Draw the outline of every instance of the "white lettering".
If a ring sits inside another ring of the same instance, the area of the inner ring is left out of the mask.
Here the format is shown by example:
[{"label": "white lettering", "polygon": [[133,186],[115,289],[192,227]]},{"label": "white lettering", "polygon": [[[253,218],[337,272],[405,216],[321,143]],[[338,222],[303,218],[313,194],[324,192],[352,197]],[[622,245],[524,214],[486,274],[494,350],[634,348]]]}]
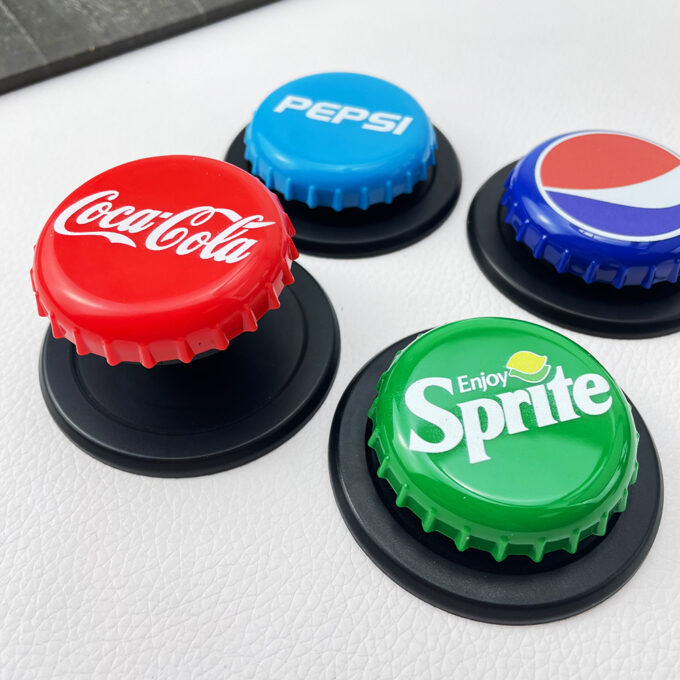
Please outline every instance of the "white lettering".
[{"label": "white lettering", "polygon": [[544,385],[536,385],[527,388],[527,392],[531,395],[532,404],[536,418],[537,427],[543,427],[556,424],[557,422],[553,417],[548,398]]},{"label": "white lettering", "polygon": [[413,118],[409,116],[404,116],[401,121],[396,127],[393,132],[394,135],[401,135],[407,128],[413,120]]},{"label": "white lettering", "polygon": [[410,411],[418,417],[434,425],[443,432],[443,438],[438,442],[429,442],[422,438],[412,429],[410,433],[409,448],[414,451],[429,453],[442,453],[456,447],[460,442],[463,436],[463,428],[459,420],[449,411],[429,402],[425,395],[425,390],[429,387],[438,387],[453,395],[453,387],[451,379],[434,377],[418,380],[410,385],[405,394],[405,402]]},{"label": "white lettering", "polygon": [[381,132],[390,132],[394,130],[396,126],[396,121],[401,120],[402,116],[383,112],[375,112],[369,117],[368,122],[363,124],[362,128],[369,130],[373,130]]},{"label": "white lettering", "polygon": [[[429,402],[424,391],[431,387],[438,387],[453,396],[453,379],[439,377],[418,379],[405,392],[405,404],[414,415],[435,426],[444,434],[438,441],[427,441],[412,428],[409,433],[409,448],[413,451],[428,453],[441,453],[452,450],[464,440],[470,464],[490,460],[484,445],[499,436],[507,428],[507,435],[522,433],[535,426],[541,428],[583,417],[575,411],[574,404],[584,416],[600,416],[612,408],[611,386],[605,377],[595,373],[583,374],[574,380],[566,377],[562,366],[557,366],[553,380],[548,383],[496,394],[493,398],[481,398],[456,403],[447,409]],[[499,385],[507,383],[507,373],[482,373],[477,377],[457,376],[458,390],[462,393]],[[604,400],[596,401],[593,397],[608,395]],[[454,408],[460,411],[460,419],[452,412]],[[558,414],[555,418],[553,407]]]},{"label": "white lettering", "polygon": [[523,422],[521,408],[521,404],[530,404],[531,400],[530,396],[526,390],[520,389],[513,392],[499,394],[498,397],[502,404],[508,434],[513,434],[525,431],[528,429]]},{"label": "white lettering", "polygon": [[67,207],[55,218],[54,225],[55,232],[65,235],[77,235],[102,236],[108,239],[112,243],[125,244],[136,248],[136,246],[133,240],[126,236],[115,232],[98,231],[88,232],[73,232],[68,230],[66,224],[69,219],[88,205],[101,198],[113,200],[119,196],[119,192],[115,191],[103,191],[86,197]]},{"label": "white lettering", "polygon": [[330,122],[332,117],[343,107],[341,105],[328,102],[317,102],[306,112],[305,116],[311,119],[317,120],[325,122]]},{"label": "white lettering", "polygon": [[345,120],[356,121],[362,121],[369,117],[370,111],[362,108],[347,106],[343,106],[331,120],[332,124],[339,124]]},{"label": "white lettering", "polygon": [[601,375],[595,374],[585,374],[578,377],[574,383],[573,392],[573,396],[577,407],[586,414],[591,415],[600,415],[607,412],[611,408],[612,402],[611,396],[599,403],[592,400],[592,396],[594,396],[608,393],[610,389],[608,382]]},{"label": "white lettering", "polygon": [[[496,438],[503,431],[504,423],[503,411],[501,407],[496,401],[486,398],[481,398],[457,404],[461,410],[469,460],[472,464],[488,460],[490,459],[485,450],[484,442]],[[480,410],[485,413],[487,421],[486,429],[482,429]]]},{"label": "white lettering", "polygon": [[569,378],[565,378],[563,370],[560,365],[555,372],[555,376],[547,385],[547,389],[553,394],[558,412],[558,417],[560,421],[566,421],[575,419],[579,417],[574,410],[572,402],[569,393],[568,387],[573,384],[573,380]]},{"label": "white lettering", "polygon": [[[54,220],[54,230],[59,234],[71,236],[102,236],[108,239],[111,243],[137,247],[137,242],[122,233],[135,234],[148,231],[143,246],[150,251],[175,250],[176,254],[182,256],[198,252],[201,259],[229,263],[241,261],[250,255],[252,248],[259,242],[254,238],[246,237],[252,230],[269,226],[275,222],[265,221],[262,215],[241,216],[234,210],[209,206],[199,206],[176,213],[147,208],[137,210],[134,206],[126,205],[114,208],[113,201],[120,196],[118,191],[111,190],[96,193],[81,199],[63,210]],[[211,220],[219,221],[220,231],[215,235],[210,231],[193,232],[191,228],[205,224]],[[77,231],[69,228],[70,223],[80,225],[97,223],[98,231]],[[114,222],[112,218],[123,216],[121,220]],[[154,222],[159,218],[164,218],[158,223]]]},{"label": "white lettering", "polygon": [[[146,209],[134,212],[134,207],[133,212],[128,214],[129,216],[122,220],[116,225],[116,229],[121,232],[136,233],[143,231],[153,226],[153,220],[159,216],[162,211],[158,210]],[[130,206],[125,207],[130,209]]]},{"label": "white lettering", "polygon": [[307,118],[323,122],[328,122],[338,125],[347,121],[351,123],[362,123],[361,128],[367,130],[384,133],[391,133],[400,137],[409,127],[413,121],[414,117],[381,111],[372,112],[362,107],[324,101],[314,101],[306,97],[291,95],[286,95],[273,109],[274,113],[282,113],[286,111],[304,111]]},{"label": "white lettering", "polygon": [[110,211],[99,220],[99,227],[102,229],[113,228],[119,226],[121,222],[112,222],[113,218],[121,216],[128,216],[134,214],[135,210],[134,206],[124,206],[114,210],[108,210]]},{"label": "white lettering", "polygon": [[302,111],[308,109],[313,104],[313,100],[303,97],[299,97],[291,95],[287,95],[274,109],[274,113],[281,113],[286,110],[289,109]]},{"label": "white lettering", "polygon": [[486,388],[487,387],[494,387],[498,385],[499,383],[499,374],[490,374],[486,377],[486,381],[485,390]]}]

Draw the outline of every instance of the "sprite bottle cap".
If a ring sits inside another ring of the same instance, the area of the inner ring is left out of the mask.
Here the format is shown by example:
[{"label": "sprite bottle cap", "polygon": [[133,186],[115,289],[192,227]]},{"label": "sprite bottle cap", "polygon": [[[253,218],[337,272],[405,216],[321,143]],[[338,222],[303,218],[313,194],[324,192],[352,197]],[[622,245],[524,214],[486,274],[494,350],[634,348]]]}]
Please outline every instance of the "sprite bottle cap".
[{"label": "sprite bottle cap", "polygon": [[611,376],[591,354],[563,335],[534,324],[503,318],[479,318],[452,323],[424,333],[398,354],[378,384],[378,394],[368,414],[374,426],[368,442],[378,457],[377,475],[391,484],[398,507],[407,507],[420,518],[424,532],[438,531],[452,540],[460,551],[472,548],[488,551],[498,562],[511,555],[525,555],[538,563],[547,552],[563,549],[573,554],[586,536],[605,534],[610,516],[625,509],[629,486],[636,480],[638,436],[628,401]]}]

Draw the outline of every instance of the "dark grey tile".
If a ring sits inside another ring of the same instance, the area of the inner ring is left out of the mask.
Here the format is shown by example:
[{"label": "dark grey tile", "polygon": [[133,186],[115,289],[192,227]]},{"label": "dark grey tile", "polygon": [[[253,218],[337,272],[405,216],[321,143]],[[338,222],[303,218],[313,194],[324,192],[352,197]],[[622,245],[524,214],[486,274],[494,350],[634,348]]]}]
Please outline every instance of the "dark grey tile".
[{"label": "dark grey tile", "polygon": [[201,8],[191,0],[3,0],[6,6],[32,38],[50,62],[74,57],[83,52],[95,49],[170,24],[201,15]]},{"label": "dark grey tile", "polygon": [[195,0],[201,6],[209,17],[220,18],[230,16],[277,0]]},{"label": "dark grey tile", "polygon": [[117,39],[124,39],[136,35],[143,34],[163,28],[177,25],[189,21],[197,25],[203,22],[203,10],[196,0],[88,0],[80,0],[80,5],[87,5],[87,13],[99,26],[103,28],[110,42]]},{"label": "dark grey tile", "polygon": [[69,70],[202,25],[276,0],[0,0],[0,93],[42,78]]},{"label": "dark grey tile", "polygon": [[30,36],[23,29],[11,13],[0,2],[0,82],[12,79],[12,83],[21,78],[23,74],[42,70],[46,71],[47,60],[35,44]]}]

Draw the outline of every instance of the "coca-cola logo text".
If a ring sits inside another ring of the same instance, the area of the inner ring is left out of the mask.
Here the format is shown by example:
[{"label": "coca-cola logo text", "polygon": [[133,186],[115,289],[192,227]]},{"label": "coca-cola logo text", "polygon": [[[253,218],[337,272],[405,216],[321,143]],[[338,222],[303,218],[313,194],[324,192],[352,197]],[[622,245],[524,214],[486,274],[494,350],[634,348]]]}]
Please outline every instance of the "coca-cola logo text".
[{"label": "coca-cola logo text", "polygon": [[[108,239],[111,243],[137,247],[137,243],[129,234],[147,233],[143,242],[144,247],[151,251],[174,250],[177,255],[187,255],[196,252],[201,259],[229,263],[234,263],[247,258],[258,241],[249,235],[252,230],[269,226],[275,223],[265,221],[262,215],[241,216],[234,210],[209,206],[199,206],[183,210],[177,213],[148,208],[140,209],[130,205],[114,206],[114,202],[119,196],[119,191],[108,190],[92,194],[68,206],[54,219],[54,229],[57,233],[70,236],[96,236]],[[221,229],[215,236],[212,231],[195,231],[190,228],[202,226],[215,217]],[[69,229],[69,225],[93,225],[97,230],[89,231],[80,231]],[[226,227],[224,217],[228,222]]]}]

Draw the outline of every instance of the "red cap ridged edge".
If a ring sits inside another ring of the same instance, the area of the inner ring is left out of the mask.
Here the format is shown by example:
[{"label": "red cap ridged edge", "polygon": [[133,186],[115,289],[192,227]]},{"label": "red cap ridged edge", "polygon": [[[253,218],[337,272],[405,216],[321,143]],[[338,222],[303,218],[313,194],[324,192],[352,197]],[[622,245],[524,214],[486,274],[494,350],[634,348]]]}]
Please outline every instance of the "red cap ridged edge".
[{"label": "red cap ridged edge", "polygon": [[36,286],[34,268],[29,272],[39,315],[49,318],[53,335],[56,339],[65,338],[74,344],[79,355],[92,353],[104,357],[109,364],[114,366],[124,361],[140,363],[147,368],[153,368],[158,362],[178,360],[188,364],[196,355],[212,350],[223,350],[227,348],[231,340],[244,332],[251,332],[257,329],[259,320],[267,312],[280,306],[279,297],[285,286],[292,284],[294,280],[290,267],[299,254],[292,240],[295,230],[289,218],[282,208],[276,196],[272,195],[278,206],[288,239],[286,252],[280,263],[280,267],[273,280],[263,285],[262,289],[250,304],[244,306],[215,326],[198,329],[183,337],[172,338],[146,343],[104,337],[96,333],[79,328],[49,308],[41,298]]}]

